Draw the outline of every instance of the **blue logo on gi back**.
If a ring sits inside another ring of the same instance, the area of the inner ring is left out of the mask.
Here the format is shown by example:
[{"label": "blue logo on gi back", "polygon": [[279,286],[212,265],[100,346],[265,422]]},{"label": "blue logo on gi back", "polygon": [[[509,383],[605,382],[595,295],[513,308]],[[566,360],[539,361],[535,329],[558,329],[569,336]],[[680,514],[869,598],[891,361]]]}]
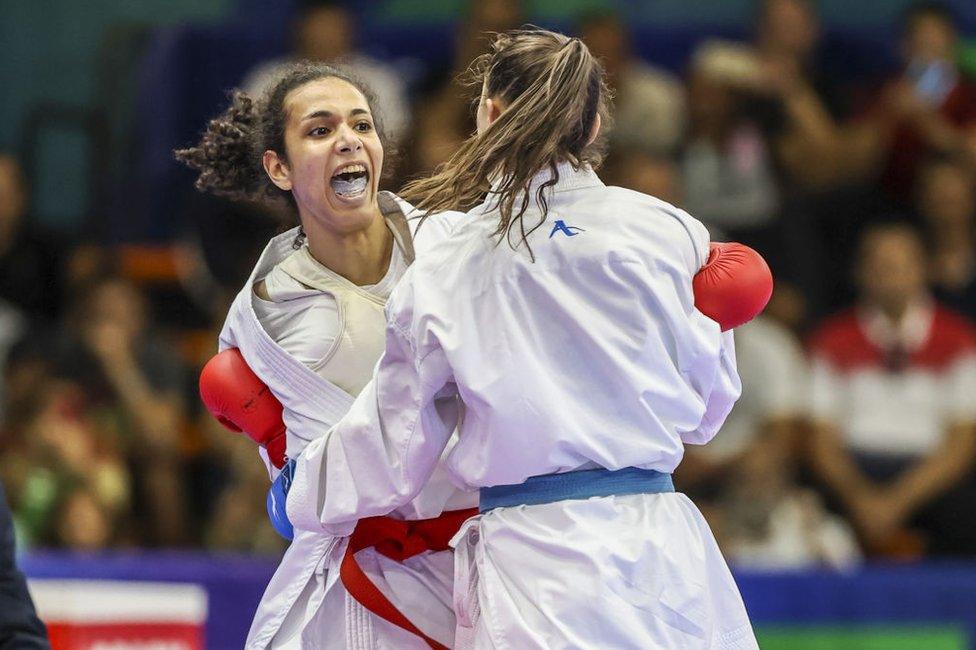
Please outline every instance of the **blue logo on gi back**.
[{"label": "blue logo on gi back", "polygon": [[585,232],[585,229],[567,225],[561,220],[557,220],[550,234],[550,240],[557,232],[561,232],[567,236],[572,237],[577,235],[581,232]]}]

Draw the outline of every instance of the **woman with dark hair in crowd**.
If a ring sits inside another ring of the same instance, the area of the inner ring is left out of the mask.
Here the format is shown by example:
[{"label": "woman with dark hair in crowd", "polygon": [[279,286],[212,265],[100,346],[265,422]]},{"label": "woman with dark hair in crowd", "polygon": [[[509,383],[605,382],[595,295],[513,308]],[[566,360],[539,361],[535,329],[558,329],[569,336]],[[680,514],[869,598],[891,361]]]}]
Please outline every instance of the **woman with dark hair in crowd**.
[{"label": "woman with dark hair in crowd", "polygon": [[[284,463],[340,419],[369,378],[384,345],[384,303],[414,256],[451,231],[450,215],[430,219],[415,239],[405,217],[413,208],[392,194],[378,191],[384,160],[383,133],[368,90],[338,69],[322,64],[301,63],[290,67],[258,102],[238,91],[226,113],[212,121],[198,146],[176,152],[179,159],[200,172],[197,189],[237,199],[287,201],[301,225],[271,240],[231,309],[220,338],[221,353],[210,362],[201,377],[201,394],[214,416],[259,441],[277,490],[287,484],[292,467]],[[476,502],[476,494],[459,492],[443,476],[386,516],[329,531],[298,532],[267,590],[253,622],[246,647],[388,648],[445,647],[452,644],[455,624],[452,608],[453,555],[446,544]],[[269,498],[269,513],[280,532],[292,535],[273,498]]]},{"label": "woman with dark hair in crowd", "polygon": [[[480,491],[481,516],[470,519],[456,537],[455,610],[458,622],[457,647],[570,648],[757,648],[737,587],[704,519],[687,497],[675,493],[670,475],[682,458],[683,445],[707,443],[720,427],[740,391],[731,336],[695,307],[699,275],[713,265],[706,228],[686,213],[647,195],[603,185],[592,169],[600,162],[599,131],[607,121],[607,94],[602,67],[580,40],[536,29],[499,35],[475,68],[483,91],[478,102],[477,131],[433,177],[413,182],[403,191],[428,212],[473,207],[451,236],[418,260],[387,302],[387,347],[368,384],[339,424],[299,455],[286,511],[297,528],[341,532],[360,517],[384,514],[411,500],[426,484],[441,458],[456,484]],[[457,445],[447,448],[457,425]]]}]

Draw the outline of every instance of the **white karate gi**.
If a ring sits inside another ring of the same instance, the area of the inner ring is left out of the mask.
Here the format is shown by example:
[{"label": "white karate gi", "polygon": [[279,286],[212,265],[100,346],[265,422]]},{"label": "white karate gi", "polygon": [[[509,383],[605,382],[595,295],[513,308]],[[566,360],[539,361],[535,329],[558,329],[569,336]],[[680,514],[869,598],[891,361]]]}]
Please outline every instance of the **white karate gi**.
[{"label": "white karate gi", "polygon": [[[680,463],[684,443],[704,444],[717,432],[740,393],[732,337],[695,309],[691,279],[708,258],[706,228],[684,212],[644,194],[604,186],[594,172],[562,164],[546,221],[529,236],[536,259],[490,237],[498,218],[490,205],[473,210],[445,241],[410,268],[387,303],[387,345],[373,377],[341,422],[325,437],[312,442],[298,462],[286,509],[296,529],[337,531],[359,517],[386,513],[413,497],[425,485],[459,419],[459,440],[443,463],[458,486],[469,488],[522,483],[527,477],[591,468],[644,468],[669,473]],[[680,493],[593,498],[496,509],[469,522],[457,536],[455,599],[459,641],[481,648],[753,648],[757,646],[741,598],[707,525],[694,505]],[[526,226],[535,225],[538,211],[526,214]]]},{"label": "white karate gi", "polygon": [[[353,355],[370,353],[370,341],[351,339],[334,295],[306,288],[282,272],[283,262],[292,255],[296,228],[273,239],[263,253],[249,279],[233,303],[220,338],[220,348],[238,347],[249,365],[284,405],[288,456],[296,458],[310,441],[324,434],[344,414],[353,401],[353,396],[368,380],[382,346],[382,337],[371,359],[355,359]],[[250,650],[268,648],[429,648],[421,639],[367,611],[346,592],[337,571],[355,521],[330,533],[297,531],[259,605],[245,646]],[[357,561],[373,582],[411,621],[432,638],[450,646],[455,634],[452,608],[453,552],[427,552],[398,563],[368,548],[356,553]],[[429,519],[446,511],[475,507],[478,494],[459,492],[442,472],[416,498],[395,511],[392,516],[404,519]],[[430,219],[413,240],[420,255],[450,231],[453,215],[446,214]],[[349,286],[352,294],[373,291],[373,302],[382,300],[407,266],[397,246],[386,278],[365,290]],[[340,356],[343,389],[328,380],[328,362]],[[275,302],[263,301],[254,294],[253,285],[264,277]],[[344,334],[347,342],[333,347],[334,340]],[[382,332],[383,311],[378,311],[379,327]],[[299,253],[298,258],[306,267],[310,261]],[[268,464],[273,478],[278,472]]]}]

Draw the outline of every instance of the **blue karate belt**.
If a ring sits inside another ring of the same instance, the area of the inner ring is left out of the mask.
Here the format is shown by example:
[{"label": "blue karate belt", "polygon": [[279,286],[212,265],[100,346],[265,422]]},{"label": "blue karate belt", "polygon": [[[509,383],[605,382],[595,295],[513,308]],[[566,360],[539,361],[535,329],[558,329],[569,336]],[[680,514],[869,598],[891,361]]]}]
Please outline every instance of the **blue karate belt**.
[{"label": "blue karate belt", "polygon": [[521,484],[493,486],[480,488],[480,512],[485,513],[496,508],[551,503],[567,500],[578,500],[599,497],[675,492],[671,474],[652,470],[629,467],[618,470],[597,469],[576,471],[531,477]]},{"label": "blue karate belt", "polygon": [[286,508],[287,496],[294,477],[296,462],[292,459],[286,463],[269,490],[267,498],[267,511],[272,524],[276,532],[284,538],[290,541],[294,536],[294,529],[287,515]]}]

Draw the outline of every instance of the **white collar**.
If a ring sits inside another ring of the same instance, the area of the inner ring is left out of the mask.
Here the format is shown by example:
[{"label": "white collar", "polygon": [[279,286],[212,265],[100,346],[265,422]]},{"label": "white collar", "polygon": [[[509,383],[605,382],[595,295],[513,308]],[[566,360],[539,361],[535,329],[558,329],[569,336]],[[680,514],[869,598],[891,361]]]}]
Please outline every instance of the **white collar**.
[{"label": "white collar", "polygon": [[859,319],[862,329],[869,340],[882,349],[889,349],[900,345],[910,352],[920,349],[928,340],[934,316],[934,307],[930,298],[926,297],[912,302],[899,322],[892,322],[881,310],[871,307],[862,308],[859,312]]},{"label": "white collar", "polygon": [[[553,194],[583,188],[604,186],[603,182],[589,164],[584,163],[578,168],[568,161],[564,161],[556,164],[556,171],[558,178],[556,184],[548,188],[547,192]],[[485,213],[492,211],[497,207],[497,196],[493,194],[501,184],[501,180],[497,180],[491,184],[491,188],[486,199],[475,211]],[[534,198],[535,191],[543,184],[552,179],[553,172],[547,167],[536,174],[529,183],[529,194]]]}]

